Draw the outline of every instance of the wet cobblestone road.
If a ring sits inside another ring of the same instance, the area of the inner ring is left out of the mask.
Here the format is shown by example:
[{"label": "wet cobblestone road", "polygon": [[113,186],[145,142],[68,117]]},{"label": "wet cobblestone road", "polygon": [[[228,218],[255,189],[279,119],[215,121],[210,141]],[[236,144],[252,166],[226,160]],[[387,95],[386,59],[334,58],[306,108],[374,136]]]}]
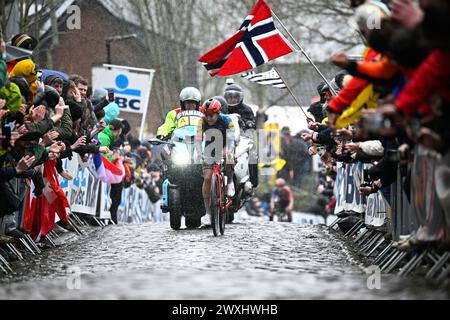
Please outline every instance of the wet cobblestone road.
[{"label": "wet cobblestone road", "polygon": [[[291,224],[271,223],[261,220],[250,220],[228,226],[224,237],[214,238],[210,229],[172,231],[167,224],[128,225],[112,226],[101,229],[91,229],[81,237],[66,237],[63,245],[45,252],[41,255],[25,262],[12,264],[17,272],[9,277],[0,277],[0,299],[252,299],[448,299],[450,295],[446,290],[428,286],[421,280],[401,279],[396,276],[381,276],[381,290],[370,290],[366,287],[368,278],[360,262],[354,259],[344,240],[323,226],[302,226]],[[78,271],[82,275],[77,278]]]}]

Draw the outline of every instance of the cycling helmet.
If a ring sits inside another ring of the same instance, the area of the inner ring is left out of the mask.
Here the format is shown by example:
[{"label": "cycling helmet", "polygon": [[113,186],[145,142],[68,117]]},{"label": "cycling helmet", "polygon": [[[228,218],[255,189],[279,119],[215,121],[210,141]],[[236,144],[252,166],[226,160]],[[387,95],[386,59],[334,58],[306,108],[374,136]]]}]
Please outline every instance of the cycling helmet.
[{"label": "cycling helmet", "polygon": [[[228,86],[225,90],[224,97],[225,98],[227,102],[229,107],[233,107],[242,104],[244,99],[244,96],[242,88],[238,85],[237,84],[233,84]],[[236,99],[237,102],[230,103],[231,99]]]},{"label": "cycling helmet", "polygon": [[192,101],[196,103],[197,105],[197,110],[200,106],[201,100],[201,95],[200,91],[196,88],[192,87],[186,87],[181,91],[180,96],[180,105],[183,110],[185,110],[185,108],[184,103],[188,101]]},{"label": "cycling helmet", "polygon": [[210,99],[205,102],[204,103],[200,109],[200,110],[202,113],[211,112],[216,113],[220,113],[221,107],[221,103],[217,100],[213,98],[211,99]]},{"label": "cycling helmet", "polygon": [[228,114],[228,104],[224,97],[220,96],[216,96],[212,98],[218,100],[221,104],[221,113],[226,114]]}]

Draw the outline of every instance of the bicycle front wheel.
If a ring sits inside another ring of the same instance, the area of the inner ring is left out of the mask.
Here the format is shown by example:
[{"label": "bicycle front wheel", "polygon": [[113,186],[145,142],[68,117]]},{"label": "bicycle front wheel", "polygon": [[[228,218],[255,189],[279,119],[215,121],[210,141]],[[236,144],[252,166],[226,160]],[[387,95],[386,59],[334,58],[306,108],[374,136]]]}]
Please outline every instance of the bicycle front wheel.
[{"label": "bicycle front wheel", "polygon": [[213,232],[215,237],[219,236],[220,230],[220,188],[218,176],[214,175],[212,176],[211,189],[210,201],[211,209],[211,220]]}]

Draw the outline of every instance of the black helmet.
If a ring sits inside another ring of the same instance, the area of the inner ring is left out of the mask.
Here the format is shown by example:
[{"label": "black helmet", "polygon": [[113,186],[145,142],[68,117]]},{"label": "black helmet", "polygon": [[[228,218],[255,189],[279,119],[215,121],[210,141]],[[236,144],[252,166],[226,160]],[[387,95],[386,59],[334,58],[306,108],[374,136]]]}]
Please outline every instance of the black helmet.
[{"label": "black helmet", "polygon": [[[225,92],[224,97],[229,107],[234,107],[243,103],[244,97],[243,91],[241,87],[237,84],[233,84],[228,86],[225,90]],[[233,101],[230,100],[233,99]]]},{"label": "black helmet", "polygon": [[228,114],[228,106],[227,102],[224,97],[220,96],[216,96],[212,98],[215,99],[219,101],[221,105],[221,113],[226,114]]}]

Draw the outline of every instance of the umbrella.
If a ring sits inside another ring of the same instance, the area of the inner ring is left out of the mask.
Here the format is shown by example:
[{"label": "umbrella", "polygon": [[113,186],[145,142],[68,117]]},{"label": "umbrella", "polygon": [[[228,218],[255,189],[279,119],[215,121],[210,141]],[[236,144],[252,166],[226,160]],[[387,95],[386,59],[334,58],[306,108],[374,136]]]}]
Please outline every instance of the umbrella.
[{"label": "umbrella", "polygon": [[32,51],[16,47],[10,45],[6,45],[6,62],[19,61],[26,59],[28,59],[32,57]]}]

